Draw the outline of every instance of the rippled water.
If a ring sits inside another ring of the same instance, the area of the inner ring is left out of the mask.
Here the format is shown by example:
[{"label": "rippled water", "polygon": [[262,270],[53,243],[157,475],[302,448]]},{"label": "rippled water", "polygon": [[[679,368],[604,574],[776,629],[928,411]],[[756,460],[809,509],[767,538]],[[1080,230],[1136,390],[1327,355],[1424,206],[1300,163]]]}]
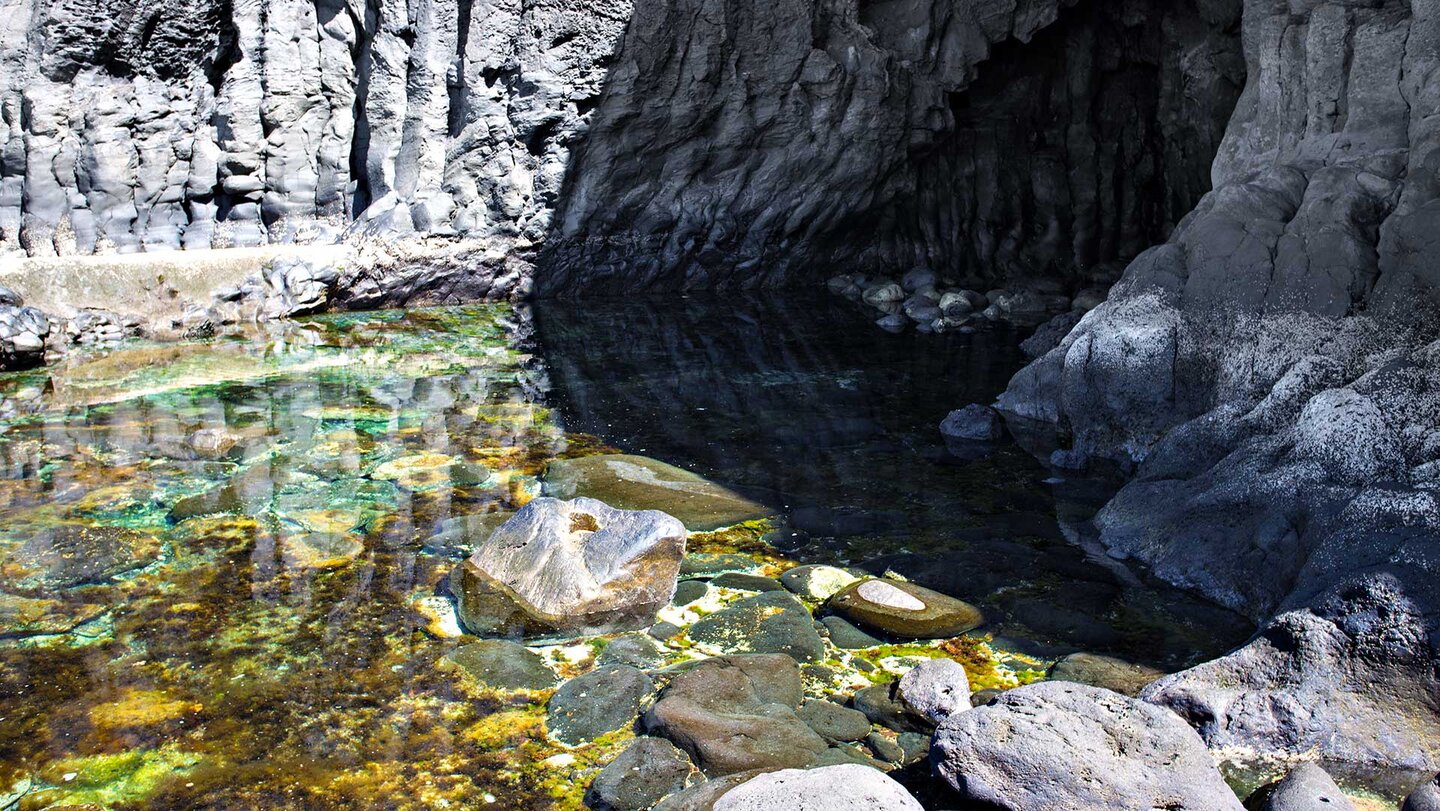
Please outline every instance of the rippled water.
[{"label": "rippled water", "polygon": [[[542,762],[562,752],[540,728],[542,697],[476,692],[438,661],[456,645],[426,607],[455,565],[456,548],[436,540],[452,517],[512,510],[536,493],[548,460],[614,449],[655,457],[717,480],[779,511],[775,555],[892,571],[983,606],[1005,646],[1041,657],[1084,648],[1174,668],[1225,649],[1248,630],[1241,620],[1083,550],[1083,521],[1108,490],[1104,480],[1058,480],[1013,444],[978,459],[948,451],[934,428],[949,408],[993,397],[1020,362],[1013,335],[892,336],[875,331],[861,313],[826,303],[695,300],[544,304],[533,317],[501,305],[321,317],[240,339],[124,348],[0,382],[0,806],[148,808],[574,808],[586,775],[612,751],[576,750],[562,766]],[[549,650],[562,673],[573,663]]]}]

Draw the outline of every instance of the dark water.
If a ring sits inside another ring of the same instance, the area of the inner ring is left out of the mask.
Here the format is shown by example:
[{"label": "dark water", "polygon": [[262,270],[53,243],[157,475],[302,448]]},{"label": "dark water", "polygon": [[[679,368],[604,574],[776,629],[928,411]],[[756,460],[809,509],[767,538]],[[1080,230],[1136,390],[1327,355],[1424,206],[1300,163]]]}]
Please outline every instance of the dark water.
[{"label": "dark water", "polygon": [[[1219,652],[1245,636],[1245,622],[1072,544],[1111,482],[1059,480],[1012,444],[979,459],[956,456],[941,442],[935,426],[951,407],[993,398],[1020,362],[1013,333],[937,337],[880,333],[860,311],[822,301],[687,300],[544,304],[531,319],[503,305],[337,316],[272,327],[252,336],[163,346],[136,345],[27,374],[0,377],[0,809],[85,808],[578,808],[586,782],[624,741],[564,751],[543,734],[544,696],[479,691],[442,661],[458,644],[433,607],[456,560],[431,542],[451,517],[512,510],[534,495],[547,461],[611,446],[693,469],[782,511],[781,553],[796,561],[839,562],[898,574],[982,605],[1011,647],[1047,656],[1084,648],[1173,669]],[[563,677],[584,666],[559,649],[543,652]]]},{"label": "dark water", "polygon": [[678,301],[540,304],[536,311],[537,337],[553,381],[551,400],[565,429],[595,434],[613,445],[694,470],[786,513],[793,532],[791,557],[810,562],[842,562],[882,574],[888,568],[910,580],[983,606],[996,631],[1050,654],[1081,649],[1175,670],[1224,652],[1253,630],[1247,621],[1103,556],[1082,551],[1088,520],[1118,484],[1113,478],[1054,473],[1011,442],[977,459],[966,449],[948,450],[937,428],[948,411],[973,402],[991,403],[1025,359],[1017,347],[1024,334],[1007,329],[964,335],[889,334],[874,327],[860,309],[828,298],[800,301],[694,297]]}]

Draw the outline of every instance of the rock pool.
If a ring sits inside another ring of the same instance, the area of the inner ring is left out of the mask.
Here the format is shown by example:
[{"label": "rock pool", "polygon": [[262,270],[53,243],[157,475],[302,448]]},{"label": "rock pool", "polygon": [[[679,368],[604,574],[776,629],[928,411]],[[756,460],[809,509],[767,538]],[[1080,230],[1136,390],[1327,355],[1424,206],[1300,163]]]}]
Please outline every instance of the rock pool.
[{"label": "rock pool", "polygon": [[[134,344],[0,380],[0,808],[577,808],[594,775],[634,734],[624,728],[571,748],[545,734],[549,677],[577,678],[605,658],[658,668],[729,650],[724,633],[691,638],[688,627],[758,594],[792,565],[822,563],[898,578],[978,605],[990,621],[962,637],[931,643],[884,638],[841,649],[831,637],[803,673],[813,698],[892,680],[925,657],[957,658],[978,690],[1037,680],[1059,656],[1085,650],[1169,671],[1220,653],[1251,630],[1241,618],[1157,584],[1142,572],[1088,551],[1085,521],[1113,486],[1104,478],[1055,473],[1009,441],[981,454],[945,446],[936,427],[951,407],[991,400],[1022,361],[1013,333],[877,336],[863,315],[835,304],[692,298],[663,309],[639,300],[516,308],[492,305],[326,316],[265,327],[250,335],[166,345]],[[694,583],[651,637],[556,639],[513,653],[542,678],[499,687],[478,676],[446,595],[456,563],[507,516],[546,489],[546,467],[560,460],[552,488],[695,516],[681,578]]]}]

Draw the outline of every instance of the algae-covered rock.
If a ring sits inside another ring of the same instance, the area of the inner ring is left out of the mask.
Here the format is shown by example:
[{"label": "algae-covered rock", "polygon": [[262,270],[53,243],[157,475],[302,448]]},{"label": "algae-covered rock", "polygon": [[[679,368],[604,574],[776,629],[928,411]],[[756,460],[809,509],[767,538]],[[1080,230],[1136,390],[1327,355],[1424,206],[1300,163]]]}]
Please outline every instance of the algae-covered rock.
[{"label": "algae-covered rock", "polygon": [[16,638],[67,633],[103,614],[106,609],[103,605],[84,603],[70,603],[49,599],[23,597],[0,592],[0,639]]},{"label": "algae-covered rock", "polygon": [[905,582],[872,578],[855,583],[843,589],[830,599],[828,606],[848,619],[896,636],[911,638],[934,639],[957,636],[982,625],[985,620],[979,609],[955,598]]},{"label": "algae-covered rock", "polygon": [[458,582],[459,615],[466,628],[478,634],[606,633],[647,628],[674,594],[680,561],[684,554],[686,533],[680,522],[662,512],[617,510],[591,498],[580,498],[568,502],[543,497],[529,503],[501,527],[461,567]]},{"label": "algae-covered rock", "polygon": [[545,690],[556,686],[557,677],[544,662],[540,655],[516,643],[504,640],[482,640],[461,646],[448,654],[442,660],[458,669],[462,676],[478,687],[502,690]]},{"label": "algae-covered rock", "polygon": [[596,657],[596,665],[600,667],[612,665],[626,665],[642,670],[656,667],[664,661],[666,652],[652,636],[642,633],[628,633],[611,640]]},{"label": "algae-covered rock", "polygon": [[392,482],[409,490],[425,490],[445,486],[482,486],[494,480],[493,474],[482,465],[465,461],[449,455],[427,451],[404,455],[377,465],[369,474],[372,479]]},{"label": "algae-covered rock", "polygon": [[18,546],[0,555],[0,566],[13,586],[20,589],[52,589],[104,584],[118,577],[150,565],[159,559],[163,551],[162,543],[152,535],[125,527],[101,525],[62,524],[35,532]]},{"label": "algae-covered rock", "polygon": [[551,463],[545,475],[544,491],[547,496],[569,498],[580,496],[598,499],[617,508],[635,510],[650,509],[659,510],[677,518],[691,531],[706,531],[772,515],[774,511],[686,470],[641,455],[611,454],[560,460]]},{"label": "algae-covered rock", "polygon": [[285,536],[281,543],[283,558],[287,567],[294,569],[311,569],[320,570],[341,568],[360,556],[364,550],[364,545],[359,537],[351,534],[324,532],[303,532]]},{"label": "algae-covered rock", "polygon": [[650,678],[636,668],[624,665],[602,667],[567,682],[556,691],[547,705],[547,727],[552,737],[566,745],[578,745],[634,724],[644,705],[652,696],[656,687]]},{"label": "algae-covered rock", "polygon": [[719,653],[783,653],[798,661],[814,661],[824,657],[824,645],[808,609],[789,593],[781,591],[763,593],[738,600],[721,610],[703,617],[689,629],[689,636],[695,643]]}]

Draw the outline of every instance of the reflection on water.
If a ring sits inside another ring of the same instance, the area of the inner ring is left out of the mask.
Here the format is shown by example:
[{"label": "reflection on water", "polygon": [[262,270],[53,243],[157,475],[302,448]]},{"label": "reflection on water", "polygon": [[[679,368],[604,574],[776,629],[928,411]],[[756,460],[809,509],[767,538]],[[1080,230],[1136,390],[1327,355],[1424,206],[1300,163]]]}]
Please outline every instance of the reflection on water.
[{"label": "reflection on water", "polygon": [[1176,670],[1243,640],[1250,628],[1242,619],[1068,543],[1060,519],[1074,538],[1116,485],[1101,479],[1059,479],[1013,444],[977,459],[947,451],[937,427],[948,411],[971,402],[992,402],[1024,360],[1017,346],[1021,336],[1005,330],[967,335],[890,335],[834,299],[790,303],[694,297],[683,301],[599,303],[578,310],[564,303],[538,305],[535,322],[555,389],[550,399],[567,429],[592,433],[627,451],[655,456],[703,474],[788,514],[795,557],[810,562],[845,562],[880,574],[886,570],[985,607],[996,631],[1060,651],[1080,649],[1104,652]]},{"label": "reflection on water", "polygon": [[992,397],[1019,362],[1012,335],[884,336],[848,310],[692,299],[661,307],[639,302],[542,307],[535,336],[527,318],[503,305],[327,317],[272,328],[251,340],[133,347],[0,381],[0,807],[243,808],[575,807],[575,780],[613,751],[564,752],[543,737],[536,697],[475,692],[439,662],[457,643],[429,605],[454,565],[453,517],[512,510],[536,493],[547,460],[613,446],[690,468],[784,511],[788,557],[887,569],[985,606],[1003,634],[1054,650],[1086,648],[1174,667],[1233,643],[1245,628],[1233,617],[1159,588],[1113,563],[1094,561],[1063,539],[1055,516],[1081,517],[1104,487],[1091,482],[1044,485],[1048,473],[1012,446],[975,462],[948,454],[933,428],[949,407]]}]

